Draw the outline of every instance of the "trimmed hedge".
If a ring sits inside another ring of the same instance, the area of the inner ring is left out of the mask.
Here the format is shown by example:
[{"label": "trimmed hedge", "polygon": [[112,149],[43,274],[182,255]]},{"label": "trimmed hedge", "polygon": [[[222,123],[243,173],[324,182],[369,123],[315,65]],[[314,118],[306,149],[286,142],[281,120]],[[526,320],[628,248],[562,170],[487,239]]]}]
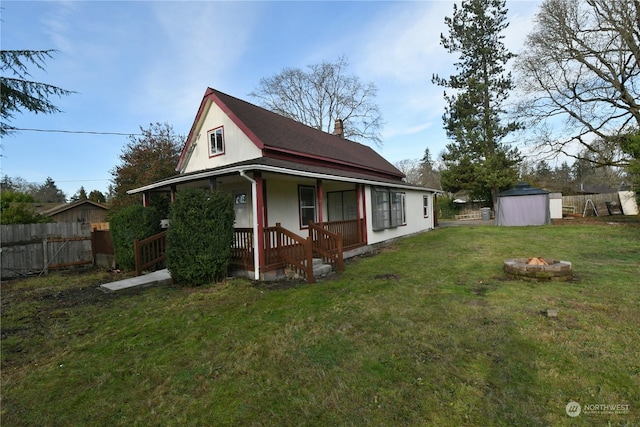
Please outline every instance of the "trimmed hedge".
[{"label": "trimmed hedge", "polygon": [[191,286],[214,282],[226,277],[231,257],[231,247],[233,238],[234,220],[233,197],[228,193],[196,189],[186,189],[178,192],[170,210],[170,224],[167,234],[167,266],[175,282]]},{"label": "trimmed hedge", "polygon": [[141,205],[131,205],[121,209],[110,218],[110,231],[117,265],[120,269],[131,270],[135,269],[134,239],[141,240],[156,234],[161,231],[160,224],[161,214],[155,207],[145,207]]}]

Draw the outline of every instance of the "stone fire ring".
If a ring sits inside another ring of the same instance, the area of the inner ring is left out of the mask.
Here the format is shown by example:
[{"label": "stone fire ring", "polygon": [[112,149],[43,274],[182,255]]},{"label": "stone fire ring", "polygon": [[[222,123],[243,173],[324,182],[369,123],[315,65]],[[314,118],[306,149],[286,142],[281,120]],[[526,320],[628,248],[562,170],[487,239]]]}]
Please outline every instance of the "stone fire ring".
[{"label": "stone fire ring", "polygon": [[527,264],[529,258],[513,258],[504,261],[504,269],[507,275],[512,278],[531,281],[566,281],[572,279],[572,266],[571,262],[553,259],[544,258],[548,265],[531,265]]}]

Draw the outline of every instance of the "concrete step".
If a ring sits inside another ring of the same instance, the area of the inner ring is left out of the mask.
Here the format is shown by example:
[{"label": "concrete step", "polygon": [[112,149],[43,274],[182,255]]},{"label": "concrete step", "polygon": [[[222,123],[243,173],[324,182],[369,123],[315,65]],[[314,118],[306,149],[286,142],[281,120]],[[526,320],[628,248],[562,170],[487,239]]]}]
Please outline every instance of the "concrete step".
[{"label": "concrete step", "polygon": [[[314,278],[326,275],[332,272],[334,270],[330,264],[325,264],[321,258],[313,258],[312,264],[313,270],[313,274]],[[300,277],[295,269],[285,268],[285,277]],[[307,263],[303,261],[303,265]]]},{"label": "concrete step", "polygon": [[314,277],[318,277],[321,276],[328,274],[332,272],[332,266],[328,264],[323,264],[315,265],[314,263],[313,273]]},{"label": "concrete step", "polygon": [[105,292],[114,292],[135,287],[145,287],[168,284],[172,283],[171,275],[167,269],[163,269],[147,274],[101,285],[99,288]]}]

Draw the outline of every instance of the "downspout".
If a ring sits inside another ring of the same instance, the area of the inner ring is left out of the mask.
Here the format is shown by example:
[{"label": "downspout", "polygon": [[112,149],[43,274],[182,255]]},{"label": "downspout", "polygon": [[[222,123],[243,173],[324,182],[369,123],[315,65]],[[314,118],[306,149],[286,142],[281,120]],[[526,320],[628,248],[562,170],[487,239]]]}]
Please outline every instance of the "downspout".
[{"label": "downspout", "polygon": [[257,282],[260,278],[260,274],[259,255],[258,222],[257,192],[257,185],[256,181],[252,178],[246,175],[244,170],[240,170],[240,176],[251,182],[252,194],[253,227],[253,234],[254,236],[253,241],[254,263],[254,278]]}]

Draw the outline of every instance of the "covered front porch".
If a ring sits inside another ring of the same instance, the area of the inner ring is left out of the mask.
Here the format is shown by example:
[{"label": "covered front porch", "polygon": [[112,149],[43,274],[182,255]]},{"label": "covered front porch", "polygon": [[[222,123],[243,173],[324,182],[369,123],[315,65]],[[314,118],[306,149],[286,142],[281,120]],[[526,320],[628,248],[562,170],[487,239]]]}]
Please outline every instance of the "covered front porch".
[{"label": "covered front porch", "polygon": [[310,283],[314,280],[313,263],[321,261],[336,270],[342,270],[344,252],[367,244],[367,236],[365,214],[365,185],[308,173],[300,175],[288,174],[273,170],[257,170],[250,168],[234,168],[201,174],[169,180],[163,185],[158,183],[142,192],[144,204],[148,204],[156,193],[166,193],[173,200],[182,188],[200,188],[227,192],[233,195],[235,213],[234,236],[232,245],[231,274],[243,275],[256,280],[272,280],[286,275],[306,278]]}]

